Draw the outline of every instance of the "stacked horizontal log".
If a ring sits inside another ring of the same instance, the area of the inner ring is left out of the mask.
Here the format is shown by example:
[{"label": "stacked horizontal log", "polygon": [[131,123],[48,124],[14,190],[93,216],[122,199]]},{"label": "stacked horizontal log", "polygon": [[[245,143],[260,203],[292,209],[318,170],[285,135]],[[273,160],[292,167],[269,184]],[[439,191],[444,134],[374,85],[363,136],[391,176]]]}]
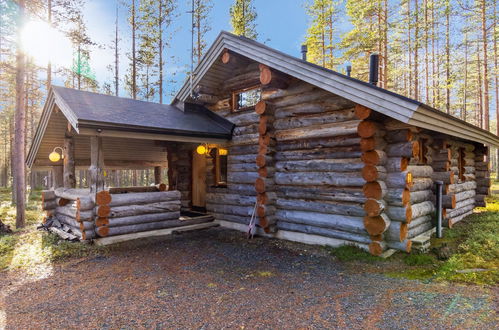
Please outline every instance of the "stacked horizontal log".
[{"label": "stacked horizontal log", "polygon": [[367,246],[370,242],[370,238],[363,225],[363,218],[366,214],[362,206],[366,199],[361,190],[365,182],[360,171],[364,167],[361,159],[360,138],[357,134],[357,128],[360,122],[355,116],[354,104],[303,83],[291,84],[286,90],[279,89],[265,94],[265,100],[274,106],[274,125],[276,141],[275,152],[275,170],[276,214],[278,229],[330,237],[341,240],[348,244]]},{"label": "stacked horizontal log", "polygon": [[96,194],[95,223],[95,232],[100,237],[104,237],[174,227],[196,223],[189,220],[180,220],[181,198],[181,192],[177,191],[166,191],[118,194],[111,194],[107,191],[101,191]]},{"label": "stacked horizontal log", "polygon": [[391,225],[391,220],[386,211],[387,205],[384,198],[387,192],[387,184],[388,180],[397,180],[394,175],[391,179],[386,167],[387,159],[385,151],[386,146],[385,135],[386,133],[383,125],[373,120],[373,115],[372,110],[360,105],[356,105],[356,116],[362,120],[357,127],[358,134],[361,138],[360,144],[363,153],[361,158],[363,163],[362,174],[363,178],[366,182],[363,189],[366,200],[363,206],[366,214],[363,220],[365,230],[370,235],[369,250],[371,254],[380,256],[387,247],[383,234]]},{"label": "stacked horizontal log", "polygon": [[[274,148],[275,143],[274,138],[274,129],[273,125],[274,119],[273,107],[262,100],[255,105],[255,111],[259,116],[258,131],[259,135],[258,144],[258,154],[256,160],[256,164],[258,168],[258,176],[255,181],[255,190],[257,194],[257,200],[256,213],[259,219],[259,223],[266,233],[275,232],[276,228],[275,213],[275,194],[273,193],[275,168],[273,156],[275,151]],[[266,71],[262,70],[262,74]]]},{"label": "stacked horizontal log", "polygon": [[54,190],[44,190],[41,195],[42,203],[42,208],[45,212],[43,223],[45,223],[47,219],[53,216],[56,208],[58,205],[56,197],[55,192]]},{"label": "stacked horizontal log", "polygon": [[[230,103],[222,100],[210,108],[235,124],[232,139],[228,147],[228,174],[226,186],[207,185],[206,210],[218,220],[248,225],[255,210],[256,199],[255,182],[260,176],[256,160],[259,154],[259,125],[260,115],[253,109],[238,111],[232,111]],[[242,84],[248,87],[258,81],[260,72],[257,66],[251,66],[247,70],[235,75],[233,84]],[[213,166],[207,166],[207,178],[214,183]],[[225,86],[225,92],[229,98],[233,86]],[[259,161],[266,161],[270,158],[265,157]],[[230,64],[234,56],[225,64]]]},{"label": "stacked horizontal log", "polygon": [[192,198],[192,153],[198,145],[186,143],[179,143],[168,147],[168,160],[169,170],[168,168],[169,185],[168,190],[173,190],[180,191],[181,195],[181,204],[183,209],[190,209]]},{"label": "stacked horizontal log", "polygon": [[488,155],[488,151],[487,147],[481,147],[476,150],[474,162],[476,182],[476,188],[475,205],[477,206],[486,207],[485,197],[490,194],[490,187],[491,183],[490,176],[490,164]]},{"label": "stacked horizontal log", "polygon": [[397,180],[391,178],[387,183],[389,191],[385,198],[388,205],[387,212],[392,220],[392,224],[385,236],[388,246],[393,248],[400,247],[410,251],[412,238],[432,228],[432,215],[435,210],[433,202],[432,180],[433,170],[429,164],[433,159],[431,150],[425,142],[430,138],[422,138],[419,129],[392,127],[387,133],[387,143],[386,152],[388,157],[387,168],[389,176],[394,175]]},{"label": "stacked horizontal log", "polygon": [[444,181],[443,210],[443,225],[450,227],[472,213],[475,206],[476,193],[477,185],[475,175],[475,146],[469,143],[460,142],[455,140],[446,139],[442,141],[438,141],[437,146],[442,145],[440,152],[437,153],[441,159],[447,159],[448,166],[443,168],[439,166],[439,170],[446,169],[446,171],[441,173],[446,173],[445,178],[450,177],[451,181]]},{"label": "stacked horizontal log", "polygon": [[[53,211],[56,218],[60,223],[68,226],[77,237],[82,240],[88,240],[95,237],[94,224],[94,219],[93,210],[95,205],[88,189],[69,189],[59,188],[53,191],[57,205]],[[41,194],[43,196],[49,194]]]}]

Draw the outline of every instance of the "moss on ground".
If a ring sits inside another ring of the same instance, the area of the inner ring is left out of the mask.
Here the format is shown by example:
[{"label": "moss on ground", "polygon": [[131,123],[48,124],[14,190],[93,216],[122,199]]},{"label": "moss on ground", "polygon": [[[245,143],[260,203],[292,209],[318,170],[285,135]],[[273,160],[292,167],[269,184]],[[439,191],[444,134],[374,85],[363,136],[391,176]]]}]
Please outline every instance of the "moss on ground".
[{"label": "moss on ground", "polygon": [[[408,254],[399,253],[387,259],[377,258],[358,248],[351,246],[336,248],[328,248],[328,252],[342,261],[378,264],[383,260],[383,268],[386,275],[401,278],[416,279],[424,281],[447,281],[469,283],[485,285],[497,285],[499,281],[499,195],[497,193],[487,198],[487,207],[475,209],[475,213],[457,224],[451,229],[445,229],[443,239],[432,238],[432,251],[427,254]],[[444,247],[450,251],[451,257],[446,260],[438,260],[435,250]],[[499,181],[494,181],[491,191],[499,192]]]},{"label": "moss on ground", "polygon": [[26,227],[19,229],[15,229],[15,206],[11,204],[11,194],[9,189],[0,189],[0,220],[11,227],[15,233],[11,234],[0,234],[0,271],[7,270],[21,269],[30,270],[35,266],[49,264],[54,261],[70,258],[104,254],[107,250],[104,248],[77,242],[71,242],[60,240],[58,236],[44,231],[37,230],[43,219],[43,213],[40,206],[41,192],[37,191],[32,192],[28,199],[26,211]]}]

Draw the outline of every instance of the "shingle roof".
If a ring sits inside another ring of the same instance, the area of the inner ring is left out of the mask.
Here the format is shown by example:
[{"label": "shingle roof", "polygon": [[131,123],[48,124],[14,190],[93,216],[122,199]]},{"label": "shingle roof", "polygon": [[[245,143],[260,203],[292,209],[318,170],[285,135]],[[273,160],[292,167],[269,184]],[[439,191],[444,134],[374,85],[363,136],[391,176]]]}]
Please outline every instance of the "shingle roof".
[{"label": "shingle roof", "polygon": [[233,124],[203,107],[191,104],[185,104],[184,111],[174,106],[107,95],[56,86],[52,86],[56,103],[69,118],[76,130],[86,126],[110,125],[114,127],[141,130],[167,131],[169,133],[174,133],[199,136],[203,135],[230,139]]}]

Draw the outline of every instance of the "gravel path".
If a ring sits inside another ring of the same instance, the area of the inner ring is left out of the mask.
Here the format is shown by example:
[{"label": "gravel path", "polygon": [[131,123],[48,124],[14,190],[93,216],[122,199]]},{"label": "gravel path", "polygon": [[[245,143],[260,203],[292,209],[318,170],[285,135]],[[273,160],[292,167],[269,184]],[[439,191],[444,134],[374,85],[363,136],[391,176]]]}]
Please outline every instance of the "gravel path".
[{"label": "gravel path", "polygon": [[19,284],[18,274],[9,273],[1,282],[0,317],[7,329],[48,328],[303,328],[353,328],[357,329],[386,328],[477,328],[490,329],[497,328],[497,289],[443,284],[424,284],[420,282],[385,277],[373,266],[356,267],[336,261],[320,248],[262,238],[246,241],[241,233],[220,229],[211,229],[137,243],[129,243],[112,250],[108,256],[75,260],[54,265],[45,278]]}]

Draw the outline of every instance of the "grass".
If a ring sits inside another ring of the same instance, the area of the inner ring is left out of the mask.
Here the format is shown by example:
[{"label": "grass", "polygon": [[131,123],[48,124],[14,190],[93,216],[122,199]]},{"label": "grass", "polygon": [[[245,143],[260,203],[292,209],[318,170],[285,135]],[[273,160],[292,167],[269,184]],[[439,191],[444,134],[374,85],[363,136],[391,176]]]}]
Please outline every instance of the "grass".
[{"label": "grass", "polygon": [[12,234],[0,234],[0,271],[20,269],[28,270],[34,270],[37,266],[48,265],[55,261],[62,260],[70,258],[104,254],[107,250],[101,247],[80,243],[75,243],[61,240],[56,235],[35,229],[43,221],[43,212],[40,207],[41,191],[34,191],[28,199],[26,214],[26,227],[19,229],[14,229],[15,225],[15,207],[11,203],[10,189],[0,189],[0,220],[11,227],[15,232]]},{"label": "grass", "polygon": [[330,254],[334,256],[339,260],[343,262],[355,261],[359,261],[371,263],[382,261],[385,259],[374,256],[369,253],[354,246],[346,245],[337,248],[325,247],[325,248]]},{"label": "grass", "polygon": [[[427,254],[408,254],[398,253],[394,256],[385,260],[375,257],[360,249],[352,246],[346,246],[338,248],[328,248],[329,253],[337,257],[340,261],[349,262],[358,262],[377,265],[383,262],[383,268],[388,276],[422,280],[427,281],[446,281],[485,285],[499,285],[499,194],[487,197],[487,208],[476,208],[474,214],[459,222],[451,229],[444,230],[444,237],[440,239],[432,238],[432,252]],[[435,252],[444,245],[452,253],[449,259],[443,261],[438,259]],[[495,181],[491,187],[491,191],[499,191],[499,181]]]}]

